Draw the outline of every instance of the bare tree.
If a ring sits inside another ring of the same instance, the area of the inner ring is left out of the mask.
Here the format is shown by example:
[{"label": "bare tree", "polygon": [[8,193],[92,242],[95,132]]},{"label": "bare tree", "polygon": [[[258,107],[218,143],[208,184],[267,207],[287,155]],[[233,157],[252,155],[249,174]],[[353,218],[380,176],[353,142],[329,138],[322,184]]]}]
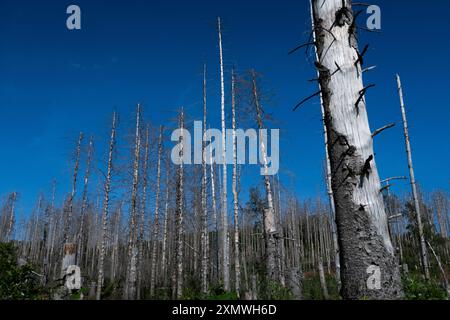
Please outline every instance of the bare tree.
[{"label": "bare tree", "polygon": [[150,295],[153,296],[155,291],[156,267],[157,266],[156,261],[157,248],[159,241],[158,242],[159,234],[159,202],[160,194],[161,172],[161,160],[163,148],[163,128],[161,125],[160,129],[158,145],[157,175],[156,195],[155,204],[154,222],[153,229],[153,242],[151,262]]},{"label": "bare tree", "polygon": [[202,292],[206,294],[208,290],[208,281],[209,259],[208,261],[209,253],[209,244],[208,221],[207,194],[207,178],[206,155],[206,144],[205,139],[207,120],[207,104],[206,81],[206,64],[204,65],[203,82],[203,128],[202,151],[202,184],[201,188],[202,214],[202,233],[201,237],[202,247],[202,260],[201,264]]},{"label": "bare tree", "polygon": [[240,290],[241,272],[240,261],[239,238],[239,202],[237,186],[237,152],[236,129],[236,87],[235,89],[236,81],[236,77],[233,69],[232,71],[232,127],[233,149],[233,174],[232,187],[234,208],[234,248],[235,280],[235,289],[239,298],[240,296]]},{"label": "bare tree", "polygon": [[[367,297],[377,299],[400,298],[402,294],[399,271],[392,244],[389,236],[387,219],[383,200],[380,191],[381,187],[374,157],[372,135],[369,127],[366,109],[365,94],[371,86],[364,87],[362,81],[361,54],[358,49],[356,34],[356,23],[349,0],[314,0],[312,6],[314,22],[315,43],[318,59],[315,63],[319,73],[319,81],[328,139],[328,149],[330,160],[333,191],[340,248],[342,288],[343,298],[356,298]],[[377,275],[379,270],[381,279],[373,286],[368,284],[374,271]]]},{"label": "bare tree", "polygon": [[266,244],[266,257],[267,271],[270,279],[276,282],[280,281],[280,271],[277,261],[280,254],[279,250],[280,246],[279,242],[280,240],[278,227],[276,221],[272,191],[270,179],[268,173],[268,163],[266,147],[264,140],[263,131],[264,127],[263,122],[263,110],[261,105],[259,93],[256,80],[256,74],[253,69],[251,73],[252,79],[252,95],[256,113],[256,119],[259,130],[260,151],[262,156],[262,166],[264,170],[264,183],[266,191],[267,203],[267,208],[265,209],[263,221]]},{"label": "bare tree", "polygon": [[102,290],[104,279],[104,260],[106,248],[107,226],[107,221],[109,213],[110,192],[111,188],[111,181],[113,166],[113,155],[115,143],[116,133],[116,114],[114,111],[113,115],[111,133],[109,148],[108,159],[107,171],[104,189],[104,199],[102,217],[102,224],[101,239],[100,252],[98,266],[98,275],[96,295],[96,299],[99,300],[101,299]]},{"label": "bare tree", "polygon": [[416,220],[418,228],[419,234],[420,248],[423,271],[426,279],[430,279],[429,264],[428,259],[428,255],[426,247],[426,242],[423,230],[423,227],[421,215],[418,195],[413,166],[409,135],[408,130],[408,126],[403,96],[403,92],[402,87],[401,80],[399,75],[396,76],[397,81],[397,85],[399,94],[402,117],[404,132],[405,143],[408,161],[409,172],[415,211]]},{"label": "bare tree", "polygon": [[180,155],[181,159],[182,159],[178,168],[177,191],[177,254],[176,258],[177,266],[176,279],[177,283],[176,288],[176,297],[181,299],[183,292],[183,288],[184,282],[183,275],[184,277],[183,268],[183,261],[184,239],[184,167],[183,163],[184,149],[184,138],[183,134],[184,124],[184,112],[185,111],[181,110],[179,122],[181,131],[180,142]]},{"label": "bare tree", "polygon": [[136,295],[137,270],[138,256],[139,254],[137,246],[137,220],[138,202],[139,168],[141,144],[140,124],[141,114],[141,107],[138,103],[136,114],[136,125],[135,140],[134,153],[133,176],[131,199],[131,207],[129,228],[128,251],[128,263],[125,293],[126,299],[135,299]]},{"label": "bare tree", "polygon": [[222,189],[222,194],[221,198],[222,202],[222,240],[223,262],[222,268],[224,287],[225,291],[230,291],[230,268],[229,245],[228,222],[227,199],[227,175],[226,152],[226,135],[225,112],[225,98],[224,77],[223,54],[222,40],[221,21],[219,16],[218,21],[219,49],[220,67],[221,98],[221,113],[222,135],[222,156],[223,166]]}]

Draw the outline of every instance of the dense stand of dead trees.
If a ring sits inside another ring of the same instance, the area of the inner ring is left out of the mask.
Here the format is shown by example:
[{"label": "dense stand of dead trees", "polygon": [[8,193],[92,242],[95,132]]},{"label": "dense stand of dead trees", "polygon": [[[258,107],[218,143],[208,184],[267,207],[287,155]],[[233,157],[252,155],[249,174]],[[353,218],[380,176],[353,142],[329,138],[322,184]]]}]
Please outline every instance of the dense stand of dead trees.
[{"label": "dense stand of dead trees", "polygon": [[[226,114],[231,113],[232,143],[232,215],[228,209],[227,164],[208,163],[209,145],[202,141],[202,160],[200,165],[175,164],[171,162],[163,127],[155,128],[146,119],[141,104],[136,109],[132,140],[129,144],[130,159],[118,158],[118,115],[113,113],[106,160],[106,173],[92,179],[94,172],[102,172],[104,165],[96,166],[94,157],[94,137],[90,137],[86,150],[83,132],[76,140],[70,191],[61,205],[56,204],[56,182],[50,195],[40,195],[33,211],[26,219],[18,222],[16,210],[17,192],[6,195],[0,211],[0,242],[16,241],[21,257],[34,265],[43,275],[43,285],[57,287],[68,265],[76,263],[82,269],[83,285],[91,298],[153,299],[195,297],[234,292],[240,299],[277,298],[281,289],[286,289],[290,298],[301,299],[307,295],[302,284],[315,276],[320,284],[322,297],[328,300],[334,293],[330,283],[335,283],[343,298],[397,298],[402,296],[399,265],[405,273],[420,268],[428,280],[431,276],[430,269],[438,269],[448,291],[447,269],[450,259],[449,232],[449,198],[445,192],[435,192],[428,202],[420,195],[415,181],[401,84],[398,80],[413,197],[401,199],[390,192],[390,177],[382,187],[375,165],[373,139],[392,124],[371,133],[368,125],[365,96],[367,90],[362,81],[362,59],[358,49],[350,1],[312,0],[311,6],[313,44],[316,49],[316,64],[320,91],[307,99],[320,95],[324,124],[326,165],[325,180],[329,205],[324,205],[321,198],[302,202],[275,176],[268,175],[268,147],[260,130],[259,143],[263,175],[244,201],[240,194],[241,167],[237,160],[236,129],[241,118],[251,122],[259,129],[267,129],[262,89],[256,71],[240,75],[233,70],[231,74],[231,112],[227,111],[221,22],[218,18],[221,123],[222,129],[220,157],[226,159]],[[383,287],[373,292],[365,286],[368,267],[373,264],[383,268]],[[203,137],[207,128],[207,68],[203,68]],[[189,128],[188,115],[182,107],[178,114],[176,128]],[[181,158],[188,151],[186,137],[180,135],[178,152]],[[78,195],[79,173],[84,166],[83,192]],[[435,258],[435,264],[428,259],[428,248]],[[444,240],[438,244],[431,242],[437,236]],[[91,188],[96,179],[101,188]]]}]

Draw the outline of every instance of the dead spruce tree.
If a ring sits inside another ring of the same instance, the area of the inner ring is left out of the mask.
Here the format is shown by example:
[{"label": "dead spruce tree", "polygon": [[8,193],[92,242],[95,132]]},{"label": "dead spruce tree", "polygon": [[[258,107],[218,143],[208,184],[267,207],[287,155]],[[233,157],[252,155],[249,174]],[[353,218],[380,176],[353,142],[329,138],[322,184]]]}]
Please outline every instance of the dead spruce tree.
[{"label": "dead spruce tree", "polygon": [[353,14],[351,0],[313,0],[312,10],[314,21],[315,44],[318,58],[316,65],[319,75],[320,92],[325,115],[324,119],[327,131],[333,191],[340,248],[342,288],[342,296],[347,299],[369,298],[374,299],[393,299],[402,297],[399,270],[389,235],[387,218],[381,192],[381,187],[374,157],[372,134],[369,127],[366,109],[365,94],[369,86],[363,87],[361,64],[364,56],[358,49],[356,34],[356,22]]},{"label": "dead spruce tree", "polygon": [[107,172],[106,177],[104,188],[104,199],[102,215],[102,219],[101,240],[98,267],[98,275],[96,295],[96,299],[100,301],[104,279],[104,261],[106,248],[107,228],[107,223],[109,212],[110,194],[111,184],[111,180],[113,165],[113,156],[115,143],[116,131],[116,112],[113,113],[111,133],[108,156]]},{"label": "dead spruce tree", "polygon": [[[151,125],[147,124],[145,132],[145,136],[144,159],[142,167],[142,186],[140,214],[139,226],[138,249],[139,254],[138,259],[138,265],[137,288],[137,300],[140,300],[141,288],[143,280],[145,253],[144,247],[145,227],[145,223],[147,204],[148,173],[150,150],[150,126]],[[149,226],[151,223],[149,217]],[[149,240],[149,245],[151,242]]]},{"label": "dead spruce tree", "polygon": [[84,237],[85,229],[84,231],[85,223],[85,217],[88,205],[88,188],[91,171],[91,167],[93,155],[93,138],[91,135],[89,142],[84,180],[84,185],[83,189],[81,209],[80,216],[80,225],[77,237],[77,257],[76,257],[78,265],[82,265],[83,258],[85,235]]},{"label": "dead spruce tree", "polygon": [[185,111],[181,110],[179,122],[180,131],[181,133],[179,139],[179,156],[181,160],[178,168],[176,206],[177,224],[176,247],[177,245],[176,256],[176,287],[175,298],[181,298],[183,293],[184,278],[183,265],[184,237],[184,167],[183,163],[184,155],[184,138],[183,134],[184,126],[184,112]]},{"label": "dead spruce tree", "polygon": [[228,222],[227,199],[227,175],[226,152],[226,135],[225,112],[225,98],[224,77],[223,54],[222,40],[221,21],[219,16],[218,21],[219,50],[220,68],[221,97],[221,114],[222,136],[222,158],[223,166],[222,189],[222,193],[221,198],[222,202],[222,240],[223,264],[222,269],[223,275],[224,291],[230,291],[230,268],[229,245]]},{"label": "dead spruce tree", "polygon": [[233,196],[234,226],[234,253],[235,275],[235,290],[239,299],[240,295],[240,287],[241,275],[239,241],[239,203],[237,183],[237,152],[236,129],[236,77],[233,69],[232,71],[232,85],[231,83],[232,91],[232,103],[232,128],[233,150],[233,166],[232,189]]},{"label": "dead spruce tree", "polygon": [[419,235],[420,248],[422,265],[424,274],[426,279],[430,279],[430,275],[428,258],[426,242],[424,234],[419,199],[415,177],[411,151],[407,120],[403,96],[403,92],[402,87],[400,76],[396,74],[397,87],[399,95],[402,118],[404,132],[405,144],[407,156],[410,179],[411,186],[414,205],[415,214]]},{"label": "dead spruce tree", "polygon": [[264,183],[266,192],[267,204],[267,208],[265,208],[263,216],[264,236],[266,244],[266,263],[268,275],[268,278],[274,282],[279,282],[281,278],[278,261],[280,253],[280,235],[276,221],[271,183],[268,173],[268,165],[267,152],[265,142],[268,139],[264,139],[263,132],[264,127],[263,120],[263,110],[261,105],[260,96],[257,85],[256,74],[254,70],[251,71],[252,85],[252,96],[255,109],[256,119],[259,131],[260,154],[262,157],[262,164],[264,175]]},{"label": "dead spruce tree", "polygon": [[137,227],[138,219],[137,215],[138,213],[138,199],[139,177],[139,168],[141,148],[141,135],[140,131],[141,111],[141,107],[138,103],[136,114],[136,126],[135,139],[134,152],[133,175],[131,198],[131,210],[129,220],[129,231],[127,259],[127,271],[124,298],[132,300],[136,298],[136,294],[138,259],[139,252],[138,251],[137,241],[138,225]]},{"label": "dead spruce tree", "polygon": [[159,207],[161,176],[161,164],[163,148],[163,126],[160,126],[159,138],[158,143],[158,149],[157,172],[157,180],[156,191],[155,208],[153,230],[153,244],[151,256],[151,266],[150,289],[150,293],[152,297],[155,291],[156,271],[156,265],[157,267],[156,261],[157,249],[159,242],[158,240],[159,236]]},{"label": "dead spruce tree", "polygon": [[[326,169],[325,173],[326,179],[326,185],[329,202],[330,209],[333,220],[332,223],[333,249],[334,249],[335,276],[337,283],[339,290],[341,285],[340,272],[340,257],[336,226],[336,214],[334,202],[334,198],[332,188],[332,180],[330,160],[329,156],[328,147],[328,141],[327,128],[324,119],[325,117],[325,113],[323,105],[322,95],[320,93],[322,119],[324,134],[325,157],[326,165]],[[314,21],[312,7],[312,0],[310,0],[311,17],[311,21],[313,30],[314,30]],[[315,48],[315,57],[317,61],[319,60],[317,52],[317,48]],[[313,41],[316,42],[316,35],[313,31]],[[320,75],[317,70],[317,75]]]},{"label": "dead spruce tree", "polygon": [[81,152],[82,143],[84,138],[84,134],[80,131],[78,142],[76,147],[75,156],[75,162],[73,174],[72,185],[72,190],[68,198],[65,208],[64,233],[63,238],[65,243],[67,243],[69,239],[72,221],[73,209],[73,205],[74,199],[76,192],[78,173],[79,169]]},{"label": "dead spruce tree", "polygon": [[13,233],[15,221],[15,206],[17,199],[17,193],[13,191],[7,198],[6,203],[1,212],[2,217],[0,233],[0,242],[10,242],[13,238]]},{"label": "dead spruce tree", "polygon": [[[202,183],[201,187],[202,217],[202,231],[201,238],[202,250],[201,273],[201,285],[202,291],[205,295],[208,291],[209,257],[209,244],[208,221],[207,193],[207,177],[206,154],[206,143],[202,138]],[[207,104],[206,81],[206,65],[204,65],[203,82],[203,137],[204,139],[206,133],[207,117]]]}]

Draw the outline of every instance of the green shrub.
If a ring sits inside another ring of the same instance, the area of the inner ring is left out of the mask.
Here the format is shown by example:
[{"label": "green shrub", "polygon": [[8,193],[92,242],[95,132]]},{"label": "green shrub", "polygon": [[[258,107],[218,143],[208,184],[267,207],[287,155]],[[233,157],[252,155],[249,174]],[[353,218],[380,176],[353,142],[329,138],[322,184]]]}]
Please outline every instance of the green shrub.
[{"label": "green shrub", "polygon": [[410,300],[443,300],[447,298],[446,291],[434,280],[427,281],[419,274],[409,274],[402,277],[405,299]]},{"label": "green shrub", "polygon": [[12,243],[0,243],[0,300],[21,300],[42,299],[45,293],[42,287],[39,285],[37,276],[33,272],[31,265],[27,264],[20,267],[17,263],[17,251]]}]

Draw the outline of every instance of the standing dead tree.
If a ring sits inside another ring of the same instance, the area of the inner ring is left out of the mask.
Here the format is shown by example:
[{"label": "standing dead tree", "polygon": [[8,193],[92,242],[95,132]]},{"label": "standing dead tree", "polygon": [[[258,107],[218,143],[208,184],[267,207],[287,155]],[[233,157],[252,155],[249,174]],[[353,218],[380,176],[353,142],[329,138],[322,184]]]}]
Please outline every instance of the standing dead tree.
[{"label": "standing dead tree", "polygon": [[[380,182],[374,158],[372,134],[369,127],[366,109],[365,94],[370,86],[364,87],[362,79],[362,56],[357,45],[355,17],[349,0],[313,0],[312,9],[314,22],[315,44],[317,51],[316,67],[319,73],[318,79],[324,112],[324,119],[327,130],[328,144],[332,178],[332,183],[340,248],[342,288],[342,296],[350,300],[365,297],[376,299],[387,299],[400,298],[402,294],[399,270],[388,230],[388,223],[380,188]],[[374,273],[380,277],[372,284]]]},{"label": "standing dead tree", "polygon": [[429,264],[425,238],[424,234],[421,214],[419,200],[415,178],[410,143],[405,107],[404,103],[402,86],[400,77],[398,74],[396,77],[401,109],[403,125],[406,150],[408,161],[409,172],[413,198],[416,220],[419,233],[420,248],[422,265],[424,274],[426,279],[430,279]]},{"label": "standing dead tree", "polygon": [[184,167],[183,163],[184,155],[184,138],[183,134],[184,126],[184,111],[181,109],[179,124],[181,132],[180,139],[180,153],[179,155],[181,159],[178,169],[177,188],[177,204],[176,208],[177,216],[177,235],[176,272],[176,290],[175,295],[177,298],[181,298],[183,293],[184,278],[183,267],[184,235]]},{"label": "standing dead tree", "polygon": [[203,128],[202,151],[202,183],[201,187],[202,217],[202,229],[201,240],[202,250],[201,273],[201,283],[202,291],[205,295],[208,291],[209,257],[209,244],[208,221],[207,193],[207,177],[206,154],[206,143],[204,138],[206,133],[207,117],[207,104],[206,81],[206,65],[204,65],[203,82]]},{"label": "standing dead tree", "polygon": [[77,255],[76,259],[78,264],[81,265],[84,257],[83,252],[84,254],[84,245],[85,237],[84,235],[85,231],[84,226],[85,228],[85,217],[88,205],[88,188],[91,171],[91,167],[93,155],[93,137],[91,137],[89,141],[88,151],[87,156],[83,191],[81,208],[80,219],[80,226],[77,238]]},{"label": "standing dead tree", "polygon": [[263,118],[263,110],[261,104],[256,78],[256,74],[254,70],[251,71],[252,83],[252,96],[255,109],[256,119],[259,131],[260,153],[262,157],[262,164],[264,175],[264,183],[266,192],[267,204],[267,208],[265,208],[263,216],[264,234],[266,245],[266,262],[268,275],[269,279],[275,282],[279,282],[281,278],[278,261],[280,254],[280,234],[276,220],[272,190],[270,178],[268,172],[269,167],[265,142],[263,130],[264,129]]},{"label": "standing dead tree", "polygon": [[100,252],[98,266],[98,275],[96,295],[96,299],[100,301],[104,279],[104,262],[106,247],[107,227],[107,223],[109,212],[111,181],[113,165],[113,156],[115,143],[116,131],[116,114],[114,111],[113,116],[111,134],[109,148],[108,158],[107,171],[104,189],[104,199],[102,217],[101,241],[100,248]]},{"label": "standing dead tree", "polygon": [[66,244],[68,240],[71,227],[73,211],[73,203],[76,192],[78,174],[80,162],[81,149],[82,143],[84,136],[82,132],[79,135],[78,142],[76,148],[75,160],[75,164],[73,173],[72,186],[72,190],[68,198],[65,209],[64,234],[63,239]]},{"label": "standing dead tree", "polygon": [[[326,185],[329,202],[330,209],[333,220],[332,223],[332,230],[333,242],[336,279],[339,290],[341,285],[340,272],[340,256],[338,238],[337,239],[336,215],[333,192],[332,187],[332,180],[331,167],[328,149],[328,140],[327,127],[324,120],[325,116],[322,94],[320,96],[321,103],[322,123],[323,123],[325,152],[326,166]],[[314,20],[312,6],[312,0],[310,0],[311,12],[311,20],[313,31],[314,29]],[[316,42],[316,35],[314,31],[312,34],[314,43]],[[317,48],[315,48],[316,61],[320,60],[319,59],[317,51]],[[320,75],[318,71],[317,71],[318,78]]]},{"label": "standing dead tree", "polygon": [[157,249],[159,242],[158,240],[159,236],[159,207],[161,176],[161,161],[163,149],[163,127],[161,126],[160,128],[158,144],[158,149],[157,172],[157,180],[156,191],[155,208],[153,229],[153,244],[151,256],[151,266],[150,289],[150,293],[152,297],[155,291],[156,269],[157,266],[156,261]]},{"label": "standing dead tree", "polygon": [[136,127],[135,140],[134,153],[133,176],[131,199],[131,210],[129,220],[130,221],[129,226],[128,253],[128,263],[124,296],[127,299],[136,299],[136,294],[138,259],[139,251],[138,253],[137,241],[138,225],[137,227],[138,201],[139,169],[141,146],[140,119],[141,121],[141,107],[138,103],[136,114]]},{"label": "standing dead tree", "polygon": [[228,222],[227,199],[227,174],[226,151],[226,135],[225,112],[225,98],[224,77],[223,54],[222,40],[221,21],[219,16],[218,21],[219,50],[220,66],[221,99],[221,114],[222,136],[222,160],[223,166],[222,189],[222,198],[221,196],[222,204],[222,240],[223,264],[222,268],[224,287],[225,291],[230,291],[230,268],[229,245]]},{"label": "standing dead tree", "polygon": [[237,183],[237,152],[236,129],[236,77],[233,69],[232,72],[232,128],[233,150],[233,170],[232,185],[233,199],[234,207],[233,205],[234,215],[234,248],[235,280],[235,290],[239,298],[240,296],[241,268],[240,264],[239,235],[239,203]]}]

